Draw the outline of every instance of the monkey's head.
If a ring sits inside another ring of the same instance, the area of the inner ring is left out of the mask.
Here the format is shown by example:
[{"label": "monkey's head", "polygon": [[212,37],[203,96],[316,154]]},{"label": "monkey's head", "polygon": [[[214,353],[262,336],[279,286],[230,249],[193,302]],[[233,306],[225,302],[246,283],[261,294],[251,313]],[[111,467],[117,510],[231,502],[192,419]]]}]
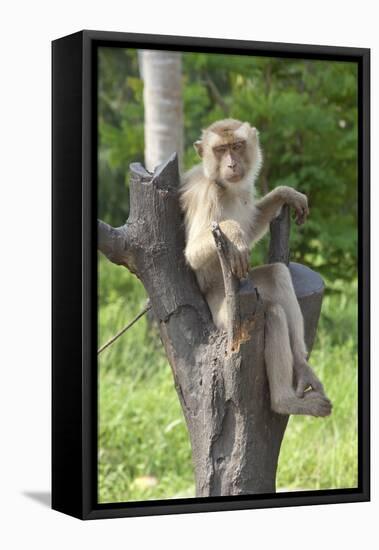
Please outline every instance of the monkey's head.
[{"label": "monkey's head", "polygon": [[232,119],[225,119],[214,123],[202,132],[202,138],[194,143],[194,147],[202,159],[205,175],[211,180],[227,188],[251,185],[258,174],[262,163],[262,157],[257,130],[248,123]]}]

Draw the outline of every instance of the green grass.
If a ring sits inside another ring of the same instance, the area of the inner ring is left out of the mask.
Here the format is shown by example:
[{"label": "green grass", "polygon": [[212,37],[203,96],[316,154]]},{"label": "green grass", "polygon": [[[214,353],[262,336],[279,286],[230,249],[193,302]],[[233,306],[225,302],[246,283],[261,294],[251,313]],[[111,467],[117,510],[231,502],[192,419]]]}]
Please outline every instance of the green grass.
[{"label": "green grass", "polygon": [[[156,328],[145,316],[110,348],[104,351],[99,360],[99,461],[99,502],[110,502],[170,498],[194,495],[194,482],[192,470],[190,445],[184,420],[174,386],[170,369],[165,357]],[[316,342],[311,361],[334,404],[333,415],[327,419],[315,419],[307,417],[291,417],[283,442],[278,471],[278,490],[286,490],[354,487],[357,483],[357,377],[356,286],[346,285],[325,298]],[[144,306],[146,295],[141,283],[124,269],[99,258],[99,343],[103,343],[137,314]]]},{"label": "green grass", "polygon": [[281,450],[277,479],[278,489],[317,489],[357,487],[357,369],[356,288],[343,288],[343,293],[325,297],[315,346],[311,356],[311,363],[322,381],[329,397],[334,405],[332,415],[325,419],[318,419],[302,416],[291,416]]}]

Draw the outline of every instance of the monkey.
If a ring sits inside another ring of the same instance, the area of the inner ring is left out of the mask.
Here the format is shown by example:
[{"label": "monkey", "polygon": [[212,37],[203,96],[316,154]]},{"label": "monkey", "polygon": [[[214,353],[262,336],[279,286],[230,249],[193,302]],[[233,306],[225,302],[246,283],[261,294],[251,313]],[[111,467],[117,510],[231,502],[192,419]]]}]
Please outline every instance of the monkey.
[{"label": "monkey", "polygon": [[184,215],[185,237],[186,241],[184,253],[186,261],[195,273],[199,287],[207,302],[215,325],[221,330],[225,330],[227,319],[225,293],[222,272],[211,228],[212,221],[218,223],[226,239],[231,270],[238,279],[251,277],[265,306],[265,344],[264,355],[269,386],[272,410],[280,414],[300,414],[324,417],[331,413],[332,404],[325,394],[323,386],[307,361],[307,350],[304,338],[304,321],[294,290],[290,273],[286,265],[281,263],[259,266],[249,270],[250,248],[262,238],[267,231],[270,223],[279,213],[283,205],[287,204],[295,210],[296,224],[304,224],[309,213],[307,196],[287,186],[278,186],[258,201],[255,196],[255,183],[264,162],[257,129],[248,123],[233,119],[225,119],[213,123],[203,131],[200,139],[193,144],[202,161],[183,174],[180,184],[179,195],[180,205]]}]

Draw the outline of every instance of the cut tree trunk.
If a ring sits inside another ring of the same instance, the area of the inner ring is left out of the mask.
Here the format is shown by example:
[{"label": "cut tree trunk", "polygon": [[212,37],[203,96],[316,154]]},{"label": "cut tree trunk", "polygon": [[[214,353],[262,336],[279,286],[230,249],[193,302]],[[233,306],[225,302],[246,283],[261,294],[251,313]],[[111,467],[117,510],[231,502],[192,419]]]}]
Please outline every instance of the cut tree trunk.
[{"label": "cut tree trunk", "polygon": [[[193,273],[186,265],[183,252],[185,246],[183,223],[178,200],[179,175],[177,157],[174,155],[151,175],[139,164],[131,164],[130,199],[130,213],[128,221],[123,227],[115,228],[99,221],[99,249],[114,263],[125,266],[141,280],[149,296],[165,350],[172,370],[175,385],[187,424],[192,450],[197,496],[218,496],[265,493],[274,493],[278,456],[288,417],[271,411],[268,384],[264,361],[264,336],[265,312],[259,293],[250,280],[239,283],[230,272],[222,234],[217,224],[212,228],[223,272],[231,322],[226,333],[217,330],[212,321],[209,309],[199,289]],[[321,305],[322,282],[318,275],[313,273],[321,290],[314,293],[314,285],[304,289],[303,273],[300,268],[298,285],[303,288],[303,303],[306,326],[316,327]],[[315,331],[307,339],[309,350],[312,346]],[[308,296],[312,298],[313,307],[307,310]],[[273,252],[271,260],[276,260]]]}]

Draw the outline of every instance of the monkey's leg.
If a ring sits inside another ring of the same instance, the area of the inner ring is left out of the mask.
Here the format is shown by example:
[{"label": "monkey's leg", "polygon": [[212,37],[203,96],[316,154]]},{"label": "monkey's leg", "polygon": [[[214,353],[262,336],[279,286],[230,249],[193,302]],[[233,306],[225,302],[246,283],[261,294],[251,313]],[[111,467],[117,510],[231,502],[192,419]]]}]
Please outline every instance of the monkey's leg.
[{"label": "monkey's leg", "polygon": [[283,263],[275,263],[269,265],[261,266],[251,270],[252,279],[263,299],[269,302],[280,304],[284,310],[287,318],[292,350],[294,355],[295,362],[306,360],[307,355],[307,351],[304,339],[304,325],[301,310],[297,300],[289,270]]},{"label": "monkey's leg", "polygon": [[215,283],[212,289],[211,289],[206,293],[205,297],[211,312],[213,320],[217,328],[221,330],[226,330],[227,326],[227,312],[225,295],[224,286],[221,280],[221,284]]},{"label": "monkey's leg", "polygon": [[265,330],[265,360],[270,390],[271,406],[274,411],[281,414],[300,414],[316,416],[326,416],[330,414],[331,410],[331,405],[329,400],[324,396],[316,392],[309,392],[305,394],[303,398],[297,397],[293,388],[293,360],[286,316],[282,307],[278,304],[267,303]]},{"label": "monkey's leg", "polygon": [[304,322],[302,314],[293,286],[291,276],[289,270],[284,264],[279,263],[275,264],[275,278],[276,280],[274,296],[274,301],[281,304],[286,314],[289,330],[290,339],[294,362],[294,372],[296,380],[296,393],[298,397],[302,397],[306,389],[310,387],[315,391],[325,395],[324,389],[322,384],[308,363],[307,359],[308,353],[306,347],[304,335]]},{"label": "monkey's leg", "polygon": [[287,267],[282,262],[260,267],[252,270],[252,277],[263,299],[281,305],[285,313],[288,325],[290,341],[293,357],[293,366],[296,379],[296,393],[298,397],[302,397],[306,389],[310,387],[314,390],[324,395],[324,390],[320,381],[307,362],[307,351],[304,336],[304,323],[302,313],[294,290],[290,273]]}]

